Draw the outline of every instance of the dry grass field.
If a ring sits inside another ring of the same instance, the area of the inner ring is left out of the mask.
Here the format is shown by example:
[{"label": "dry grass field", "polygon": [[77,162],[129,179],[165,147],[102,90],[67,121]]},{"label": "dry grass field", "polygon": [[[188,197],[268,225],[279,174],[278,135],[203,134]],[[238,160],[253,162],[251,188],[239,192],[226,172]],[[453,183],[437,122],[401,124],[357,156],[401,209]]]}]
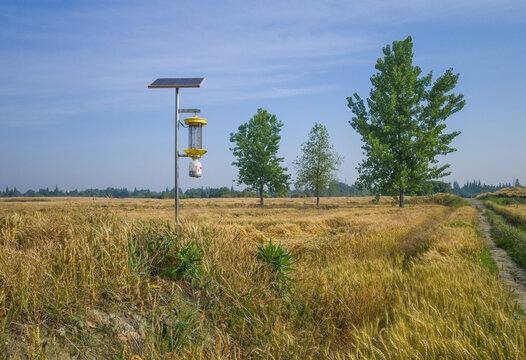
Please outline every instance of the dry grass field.
[{"label": "dry grass field", "polygon": [[526,198],[526,187],[522,186],[518,186],[516,187],[508,188],[504,188],[495,192],[491,193],[487,193],[479,195],[478,197],[482,198],[491,197],[497,197],[518,198]]},{"label": "dry grass field", "polygon": [[526,323],[515,301],[495,274],[476,227],[477,215],[473,208],[440,196],[423,201],[409,200],[405,210],[390,205],[391,199],[382,199],[378,205],[369,198],[345,198],[323,199],[320,211],[315,209],[313,199],[267,199],[265,209],[259,209],[257,199],[205,199],[181,201],[182,233],[179,239],[173,233],[173,200],[64,198],[50,199],[0,199],[0,352],[7,358],[165,359],[184,358],[235,359],[255,358],[282,359],[524,359]]}]

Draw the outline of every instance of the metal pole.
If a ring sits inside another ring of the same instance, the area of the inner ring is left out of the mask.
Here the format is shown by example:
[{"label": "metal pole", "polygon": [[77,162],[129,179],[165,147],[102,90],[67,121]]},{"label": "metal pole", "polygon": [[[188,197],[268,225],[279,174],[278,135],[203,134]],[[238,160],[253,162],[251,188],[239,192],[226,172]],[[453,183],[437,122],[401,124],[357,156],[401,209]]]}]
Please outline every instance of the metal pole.
[{"label": "metal pole", "polygon": [[176,232],[179,236],[179,195],[178,191],[179,187],[179,158],[178,147],[179,125],[179,88],[176,88],[175,99],[175,121],[176,119],[175,130],[175,220]]}]

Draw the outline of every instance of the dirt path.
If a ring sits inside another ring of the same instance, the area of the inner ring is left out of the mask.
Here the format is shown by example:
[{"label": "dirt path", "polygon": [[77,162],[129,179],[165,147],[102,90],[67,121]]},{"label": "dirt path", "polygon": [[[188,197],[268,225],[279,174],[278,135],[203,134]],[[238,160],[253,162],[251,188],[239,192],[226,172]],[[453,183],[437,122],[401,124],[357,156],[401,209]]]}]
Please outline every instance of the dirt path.
[{"label": "dirt path", "polygon": [[[496,246],[491,237],[490,230],[490,224],[484,215],[479,211],[479,228],[483,235],[483,240],[488,246],[492,257],[496,263],[499,270],[499,275],[501,279],[517,296],[517,300],[522,309],[526,312],[526,270],[520,267],[507,255],[506,251]],[[482,201],[474,199],[467,199],[475,208],[486,209]]]}]

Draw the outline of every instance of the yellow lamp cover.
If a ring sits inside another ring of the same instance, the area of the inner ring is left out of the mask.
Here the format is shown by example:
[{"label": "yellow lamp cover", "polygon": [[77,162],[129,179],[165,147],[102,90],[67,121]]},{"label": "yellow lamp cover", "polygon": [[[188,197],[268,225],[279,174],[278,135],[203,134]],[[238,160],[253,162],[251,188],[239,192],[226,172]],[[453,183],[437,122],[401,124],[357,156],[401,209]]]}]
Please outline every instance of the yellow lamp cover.
[{"label": "yellow lamp cover", "polygon": [[184,120],[185,125],[191,125],[189,126],[196,125],[207,125],[207,120],[202,118],[200,118],[196,115],[193,115],[195,116],[185,119]]},{"label": "yellow lamp cover", "polygon": [[202,149],[185,149],[184,151],[189,157],[194,158],[201,158],[207,151],[208,150]]}]

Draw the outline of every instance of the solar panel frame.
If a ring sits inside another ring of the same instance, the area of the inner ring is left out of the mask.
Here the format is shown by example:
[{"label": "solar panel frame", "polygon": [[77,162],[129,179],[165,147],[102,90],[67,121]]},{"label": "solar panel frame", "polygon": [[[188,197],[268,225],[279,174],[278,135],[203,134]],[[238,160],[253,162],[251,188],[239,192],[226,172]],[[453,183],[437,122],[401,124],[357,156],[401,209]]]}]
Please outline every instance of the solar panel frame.
[{"label": "solar panel frame", "polygon": [[206,78],[200,77],[198,78],[158,78],[147,87],[149,88],[199,88]]}]

